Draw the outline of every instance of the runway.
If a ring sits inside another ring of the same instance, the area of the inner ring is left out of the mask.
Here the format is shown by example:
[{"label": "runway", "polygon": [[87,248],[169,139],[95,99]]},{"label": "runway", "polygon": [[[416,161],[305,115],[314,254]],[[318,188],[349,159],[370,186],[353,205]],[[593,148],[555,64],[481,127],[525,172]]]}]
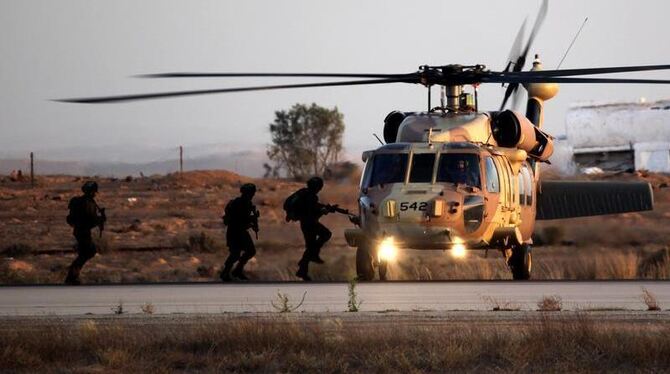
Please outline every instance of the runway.
[{"label": "runway", "polygon": [[[305,294],[304,303],[297,311],[310,312],[338,312],[347,311],[348,283],[321,283],[280,282],[276,283],[234,283],[228,284],[210,283],[126,285],[56,286],[0,286],[0,316],[17,316],[111,314],[121,303],[125,313],[142,313],[142,306],[151,304],[156,314],[190,314],[275,312],[271,302],[276,301],[278,292],[287,295],[292,304],[297,305]],[[523,282],[503,281],[451,282],[377,282],[357,284],[356,289],[361,311],[484,311],[499,307],[524,310],[536,310],[538,301],[545,296],[559,296],[563,302],[563,310],[645,310],[646,306],[642,300],[642,290],[646,289],[654,293],[662,309],[670,303],[670,281],[537,281]]]}]

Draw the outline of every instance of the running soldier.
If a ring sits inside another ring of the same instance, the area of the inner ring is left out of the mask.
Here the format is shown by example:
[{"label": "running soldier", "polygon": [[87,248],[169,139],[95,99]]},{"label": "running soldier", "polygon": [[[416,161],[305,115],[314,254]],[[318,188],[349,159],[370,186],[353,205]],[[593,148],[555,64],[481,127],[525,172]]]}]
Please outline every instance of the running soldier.
[{"label": "running soldier", "polygon": [[219,276],[223,282],[232,281],[232,277],[242,280],[249,280],[244,271],[244,267],[249,260],[255,256],[256,250],[252,239],[248,231],[250,227],[256,234],[257,239],[259,228],[258,224],[259,212],[253,204],[252,200],[256,192],[256,185],[248,183],[241,186],[240,190],[241,196],[229,201],[225,208],[223,219],[224,223],[227,227],[226,237],[229,250],[229,255]]},{"label": "running soldier", "polygon": [[319,203],[318,194],[324,186],[323,178],[313,177],[307,181],[307,187],[297,191],[287,198],[284,204],[284,209],[286,212],[286,221],[293,221],[298,220],[304,237],[306,248],[302,257],[298,263],[299,268],[295,275],[306,281],[312,280],[308,273],[309,262],[314,262],[320,264],[324,263],[320,256],[320,250],[330,239],[332,235],[331,231],[318,221],[321,217],[329,213],[340,212],[344,214],[349,214],[346,210],[338,208],[337,205],[326,205]]},{"label": "running soldier", "polygon": [[69,211],[67,218],[67,223],[73,227],[73,234],[77,243],[76,248],[78,255],[70,266],[65,280],[65,284],[76,285],[80,284],[80,273],[85,263],[96,255],[96,248],[92,238],[91,230],[96,227],[100,227],[100,236],[102,233],[106,219],[105,210],[99,207],[94,199],[98,191],[98,184],[94,181],[86,181],[81,188],[83,195],[74,197],[70,200],[68,207]]}]

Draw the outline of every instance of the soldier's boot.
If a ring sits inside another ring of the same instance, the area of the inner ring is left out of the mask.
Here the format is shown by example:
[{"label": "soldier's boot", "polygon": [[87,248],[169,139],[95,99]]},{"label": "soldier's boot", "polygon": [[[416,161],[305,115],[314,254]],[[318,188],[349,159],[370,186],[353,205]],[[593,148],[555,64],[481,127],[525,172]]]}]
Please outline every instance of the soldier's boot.
[{"label": "soldier's boot", "polygon": [[232,272],[232,275],[237,278],[241,280],[242,280],[246,281],[250,279],[245,275],[244,270],[244,263],[240,262],[238,264]]},{"label": "soldier's boot", "polygon": [[232,265],[230,265],[227,263],[226,263],[221,271],[220,276],[221,281],[225,282],[229,282],[233,280],[231,276],[231,271]]},{"label": "soldier's boot", "polygon": [[68,273],[64,282],[67,285],[80,285],[81,283],[79,276],[81,269],[75,265],[71,265],[68,271]]},{"label": "soldier's boot", "polygon": [[295,275],[300,278],[304,281],[311,281],[311,277],[308,274],[308,265],[309,261],[307,260],[301,260],[299,263],[299,268]]}]

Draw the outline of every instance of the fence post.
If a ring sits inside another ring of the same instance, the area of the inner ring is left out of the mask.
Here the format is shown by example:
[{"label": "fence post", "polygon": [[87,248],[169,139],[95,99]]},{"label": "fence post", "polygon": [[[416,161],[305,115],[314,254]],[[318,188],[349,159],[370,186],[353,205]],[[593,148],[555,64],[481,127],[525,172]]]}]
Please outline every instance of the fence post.
[{"label": "fence post", "polygon": [[34,153],[32,152],[30,152],[30,175],[31,187],[34,187],[35,182],[34,177]]},{"label": "fence post", "polygon": [[181,146],[179,146],[179,173],[182,174],[183,172],[183,147]]}]

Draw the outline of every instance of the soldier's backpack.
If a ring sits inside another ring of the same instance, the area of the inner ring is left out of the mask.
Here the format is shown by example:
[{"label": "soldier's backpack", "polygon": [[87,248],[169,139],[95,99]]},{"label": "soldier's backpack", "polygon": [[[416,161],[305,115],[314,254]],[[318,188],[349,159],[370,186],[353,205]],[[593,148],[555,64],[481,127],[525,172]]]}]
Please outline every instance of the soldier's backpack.
[{"label": "soldier's backpack", "polygon": [[285,220],[288,222],[293,221],[297,221],[303,216],[305,208],[304,205],[304,196],[306,192],[305,187],[295,192],[288,197],[284,200],[283,208],[286,214]]},{"label": "soldier's backpack", "polygon": [[82,221],[82,217],[85,215],[84,208],[85,210],[84,203],[84,199],[80,196],[74,196],[69,202],[68,206],[69,212],[66,218],[66,222],[73,227]]},{"label": "soldier's backpack", "polygon": [[223,222],[223,223],[225,226],[229,226],[232,218],[230,217],[231,215],[230,208],[231,210],[234,199],[229,201],[224,209],[224,215],[222,216]]}]

